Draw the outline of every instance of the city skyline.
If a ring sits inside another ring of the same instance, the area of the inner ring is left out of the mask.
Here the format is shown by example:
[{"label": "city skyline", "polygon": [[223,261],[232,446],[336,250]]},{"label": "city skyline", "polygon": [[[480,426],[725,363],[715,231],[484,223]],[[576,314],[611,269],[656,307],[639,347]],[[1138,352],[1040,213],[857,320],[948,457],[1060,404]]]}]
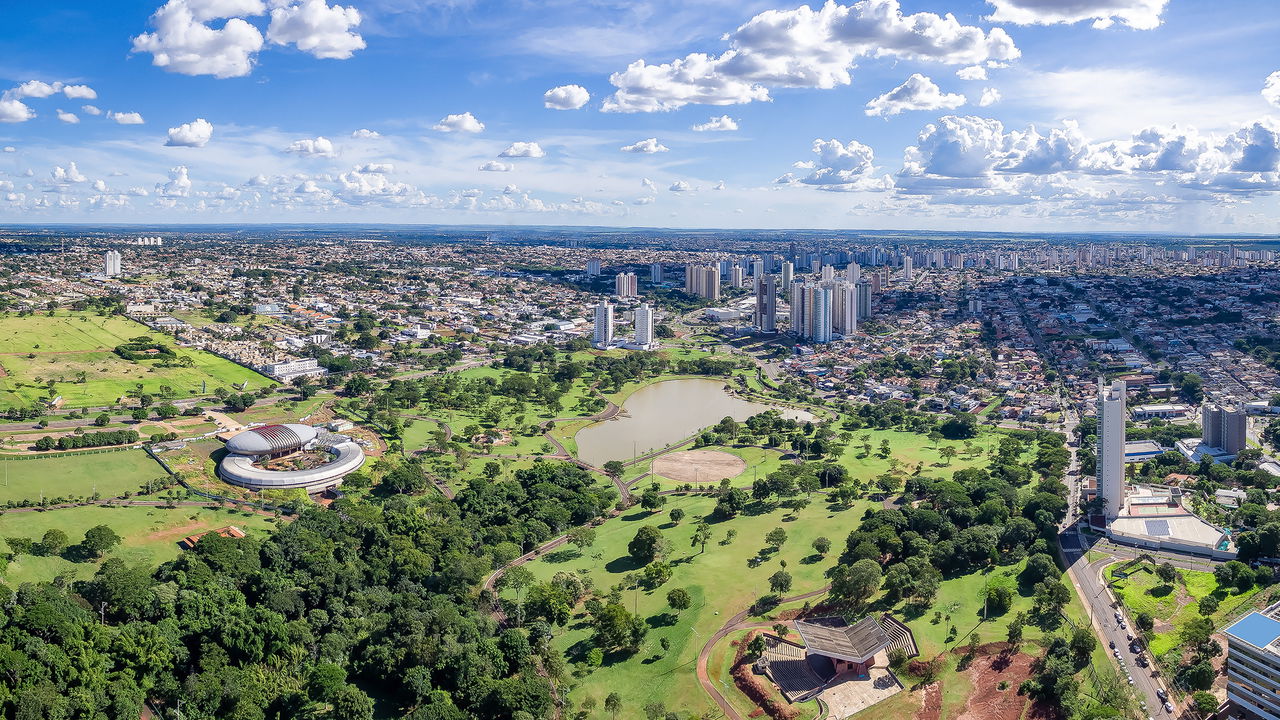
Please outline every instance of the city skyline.
[{"label": "city skyline", "polygon": [[660,2],[586,7],[552,4],[536,11],[483,2],[448,4],[391,2],[148,0],[104,8],[88,3],[18,9],[0,68],[0,222],[379,222],[448,224],[1166,232],[1274,232],[1280,186],[1280,75],[1265,50],[1273,26],[1262,2],[1191,3],[1184,0],[1116,0],[1080,2],[866,0],[861,3],[705,3],[688,8]]}]

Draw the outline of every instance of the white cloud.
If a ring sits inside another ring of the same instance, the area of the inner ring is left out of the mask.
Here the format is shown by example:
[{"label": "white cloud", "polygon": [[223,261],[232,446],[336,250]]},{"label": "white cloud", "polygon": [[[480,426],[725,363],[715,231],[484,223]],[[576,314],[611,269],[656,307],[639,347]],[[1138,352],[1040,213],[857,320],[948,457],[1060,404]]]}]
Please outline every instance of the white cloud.
[{"label": "white cloud", "polygon": [[[108,119],[112,120],[119,124],[126,125],[137,125],[144,124],[144,120],[140,114],[136,112],[129,112],[125,113],[117,112],[107,112]],[[210,132],[213,130],[210,125]]]},{"label": "white cloud", "polygon": [[202,117],[174,128],[169,128],[166,146],[185,147],[204,147],[210,140],[214,131],[214,126]]},{"label": "white cloud", "polygon": [[381,137],[380,133],[372,130],[362,128],[352,132],[351,137],[355,139],[376,139]]},{"label": "white cloud", "polygon": [[12,146],[4,146],[3,148],[3,152],[6,153],[14,153],[16,152],[16,148]]},{"label": "white cloud", "polygon": [[6,98],[46,98],[60,91],[63,87],[63,83],[57,82],[51,84],[36,80],[32,80],[23,83],[16,87],[4,93]]},{"label": "white cloud", "polygon": [[517,141],[513,143],[500,153],[498,157],[503,157],[514,158],[518,157],[541,158],[545,156],[545,153],[538,143]]},{"label": "white cloud", "polygon": [[657,138],[646,138],[630,145],[622,146],[620,149],[625,152],[634,153],[651,154],[664,152],[668,152],[669,149],[658,142]]},{"label": "white cloud", "polygon": [[96,116],[103,114],[102,113],[101,109],[93,105],[86,104],[86,105],[81,106],[81,111],[89,115]]},{"label": "white cloud", "polygon": [[952,109],[963,105],[966,101],[963,95],[958,94],[944,93],[930,78],[915,72],[901,85],[873,99],[866,104],[865,114],[869,116],[888,117],[907,111],[921,110]]},{"label": "white cloud", "polygon": [[192,185],[186,166],[176,166],[169,171],[169,182],[162,184],[157,184],[155,189],[157,194],[163,197],[185,197],[189,195]]},{"label": "white cloud", "polygon": [[590,93],[580,85],[564,85],[549,90],[544,93],[544,106],[549,109],[562,110],[576,110],[584,106],[590,99]]},{"label": "white cloud", "polygon": [[975,65],[962,68],[956,71],[956,76],[963,80],[986,80],[988,77],[986,68],[981,65]]},{"label": "white cloud", "polygon": [[736,120],[725,114],[720,116],[711,118],[706,122],[693,125],[691,129],[698,132],[713,131],[737,131],[739,127]]},{"label": "white cloud", "polygon": [[977,103],[978,106],[983,107],[989,106],[997,102],[1001,99],[1001,95],[997,88],[988,87],[983,89],[982,93]]},{"label": "white cloud", "polygon": [[490,172],[508,172],[513,169],[513,165],[509,163],[505,163],[497,160],[490,160],[480,165],[478,169],[481,171]]},{"label": "white cloud", "polygon": [[[242,17],[263,14],[265,7],[261,0],[169,0],[149,18],[155,32],[141,34],[133,38],[133,51],[151,53],[153,65],[174,72],[190,75],[212,75],[218,78],[248,76],[264,41],[261,32]],[[221,28],[210,27],[207,21],[226,19]]]},{"label": "white cloud", "polygon": [[323,0],[301,0],[300,2],[271,10],[271,19],[266,36],[272,43],[281,45],[292,44],[302,51],[323,59],[348,59],[356,51],[366,47],[363,37],[351,30],[361,23],[361,15],[355,7],[330,6]]},{"label": "white cloud", "polygon": [[668,187],[668,190],[672,192],[687,192],[692,190],[690,184],[682,180],[677,180]]},{"label": "white cloud", "polygon": [[59,120],[64,123],[71,124],[78,124],[80,121],[79,117],[72,113],[57,109],[56,114]]},{"label": "white cloud", "polygon": [[450,114],[441,119],[432,129],[441,132],[480,133],[485,129],[485,125],[479,121],[469,112],[458,114]]},{"label": "white cloud", "polygon": [[35,117],[35,113],[26,105],[20,101],[15,99],[6,99],[0,98],[0,122],[24,122]]},{"label": "white cloud", "polygon": [[656,202],[656,198],[652,196],[643,196],[633,200],[632,204],[636,206],[642,206],[652,204]]},{"label": "white cloud", "polygon": [[995,9],[987,19],[993,22],[1002,22],[1023,25],[1071,24],[1092,19],[1094,28],[1103,29],[1110,27],[1117,21],[1133,29],[1146,30],[1154,29],[1160,25],[1162,13],[1169,0],[986,0]]},{"label": "white cloud", "polygon": [[725,183],[723,180],[719,180],[712,188],[714,190],[722,190],[726,189]]},{"label": "white cloud", "polygon": [[648,178],[643,178],[641,182],[641,186],[647,189],[652,192],[656,192],[657,188],[656,184]]},{"label": "white cloud", "polygon": [[897,0],[864,0],[848,7],[831,1],[816,11],[805,5],[793,10],[770,10],[759,14],[725,36],[730,49],[719,55],[694,53],[668,63],[650,65],[640,59],[609,78],[617,90],[601,107],[610,112],[646,112],[674,110],[690,103],[725,105],[770,100],[770,88],[831,88],[852,83],[850,72],[858,58],[875,57],[972,65],[980,62],[1012,60],[1020,55],[1011,38],[999,27],[985,33],[981,28],[963,25],[951,15],[942,16],[926,12],[904,15]]},{"label": "white cloud", "polygon": [[63,93],[67,98],[74,99],[87,99],[91,100],[97,98],[97,94],[91,87],[84,85],[67,85],[62,88]]},{"label": "white cloud", "polygon": [[51,172],[51,176],[56,183],[78,183],[85,182],[87,179],[78,169],[75,162],[69,162],[67,169],[60,166],[55,166]]},{"label": "white cloud", "polygon": [[285,151],[287,152],[309,157],[333,157],[335,154],[335,148],[330,140],[322,136],[311,139],[300,139],[295,141],[288,146]]},{"label": "white cloud", "polygon": [[1265,100],[1274,105],[1280,108],[1280,70],[1272,73],[1266,78],[1261,94]]},{"label": "white cloud", "polygon": [[107,187],[105,181],[101,179],[95,181],[92,185],[93,189],[98,192],[102,193],[107,191]]},{"label": "white cloud", "polygon": [[788,173],[776,179],[774,184],[786,184],[799,183],[816,186],[822,189],[840,191],[883,190],[893,187],[892,179],[885,175],[875,177],[874,152],[870,147],[855,140],[843,143],[835,139],[826,140],[818,139],[813,142],[812,149],[817,156],[817,160],[796,163],[795,167],[812,170],[807,176],[797,179],[794,174]]}]

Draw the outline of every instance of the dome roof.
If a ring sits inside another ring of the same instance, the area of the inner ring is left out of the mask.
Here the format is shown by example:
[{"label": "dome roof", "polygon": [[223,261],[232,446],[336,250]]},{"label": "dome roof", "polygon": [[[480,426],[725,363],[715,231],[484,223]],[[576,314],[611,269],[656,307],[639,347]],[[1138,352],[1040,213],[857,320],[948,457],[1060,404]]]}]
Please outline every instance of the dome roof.
[{"label": "dome roof", "polygon": [[244,431],[231,438],[226,445],[227,450],[232,453],[242,455],[256,455],[280,453],[300,448],[313,440],[317,437],[317,431],[310,426],[299,424],[288,424],[284,425],[268,425]]}]

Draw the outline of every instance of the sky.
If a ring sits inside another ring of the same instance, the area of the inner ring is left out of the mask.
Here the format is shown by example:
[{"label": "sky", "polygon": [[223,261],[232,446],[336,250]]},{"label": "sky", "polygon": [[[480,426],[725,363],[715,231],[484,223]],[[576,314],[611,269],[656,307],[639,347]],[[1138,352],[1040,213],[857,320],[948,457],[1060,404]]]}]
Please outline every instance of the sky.
[{"label": "sky", "polygon": [[0,34],[0,223],[358,222],[535,225],[1220,233],[1280,233],[1280,14],[1271,0],[875,0],[799,4],[770,0],[346,0],[67,0],[55,3],[6,3],[6,30]]}]

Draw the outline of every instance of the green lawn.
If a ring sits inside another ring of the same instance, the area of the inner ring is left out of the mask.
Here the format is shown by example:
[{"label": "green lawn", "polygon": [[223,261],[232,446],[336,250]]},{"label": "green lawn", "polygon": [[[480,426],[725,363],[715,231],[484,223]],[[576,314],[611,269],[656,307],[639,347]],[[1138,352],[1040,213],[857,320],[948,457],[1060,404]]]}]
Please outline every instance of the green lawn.
[{"label": "green lawn", "polygon": [[0,459],[0,504],[28,500],[36,503],[42,498],[54,502],[64,498],[91,497],[95,491],[102,497],[116,497],[128,492],[138,493],[147,482],[163,478],[165,474],[161,466],[140,449],[81,454],[59,454],[43,456],[24,456],[20,459]]},{"label": "green lawn", "polygon": [[[0,538],[23,537],[39,540],[48,529],[61,528],[74,543],[82,539],[85,529],[101,524],[111,526],[125,541],[108,555],[119,558],[128,563],[154,566],[176,557],[180,549],[177,543],[189,535],[233,524],[248,532],[264,532],[271,527],[269,517],[195,507],[169,509],[154,507],[113,507],[89,506],[44,512],[10,512],[0,516]],[[12,560],[3,574],[4,581],[12,587],[28,582],[49,581],[58,576],[84,580],[94,575],[97,563],[72,562],[61,557],[39,557],[21,555]]]},{"label": "green lawn", "polygon": [[13,316],[0,317],[0,363],[7,375],[0,377],[0,405],[27,405],[48,397],[48,382],[53,380],[56,394],[62,395],[66,408],[115,404],[123,396],[141,384],[145,392],[160,396],[162,385],[172,388],[176,397],[188,397],[192,394],[247,382],[250,390],[272,384],[268,378],[212,354],[197,350],[174,348],[180,357],[190,357],[193,367],[159,367],[153,362],[133,362],[114,355],[113,348],[133,337],[146,335],[173,348],[173,339],[120,316],[103,317],[89,313],[67,313],[60,310],[55,317],[40,314],[23,317]]},{"label": "green lawn", "polygon": [[[1160,656],[1179,646],[1180,630],[1190,621],[1199,616],[1197,605],[1199,599],[1212,594],[1220,599],[1219,609],[1210,616],[1216,627],[1220,627],[1256,596],[1260,589],[1256,586],[1242,593],[1232,588],[1220,588],[1212,573],[1179,569],[1179,577],[1172,586],[1165,584],[1155,575],[1153,566],[1144,563],[1136,566],[1121,564],[1109,566],[1106,574],[1115,593],[1133,613],[1146,612],[1156,619],[1157,625],[1150,639],[1150,648],[1153,656]],[[1125,578],[1115,578],[1115,569],[1126,569],[1131,573]]]},{"label": "green lawn", "polygon": [[[673,497],[658,515],[638,509],[600,525],[596,544],[580,553],[573,547],[551,553],[527,566],[539,579],[549,579],[555,572],[570,571],[586,575],[602,593],[637,569],[625,548],[640,526],[652,523],[673,543],[674,574],[671,580],[654,592],[627,590],[623,600],[652,624],[642,649],[632,657],[607,657],[605,665],[586,676],[570,694],[576,702],[592,695],[600,705],[610,691],[622,694],[625,716],[631,717],[648,702],[661,701],[670,709],[686,713],[707,710],[711,703],[697,683],[693,666],[703,644],[727,619],[769,591],[767,578],[778,570],[783,559],[794,579],[791,595],[823,587],[825,572],[834,562],[834,557],[814,558],[810,543],[821,534],[839,543],[871,503],[863,502],[848,510],[832,512],[825,503],[816,501],[790,521],[785,510],[778,509],[712,524],[713,538],[703,554],[689,544],[698,516],[708,514],[715,505],[712,497]],[[580,607],[567,628],[557,630],[556,644],[573,660],[590,634]],[[662,615],[668,611],[665,594],[675,587],[685,587],[693,597],[692,607],[680,613],[675,625],[662,625]],[[789,536],[781,551],[754,568],[747,562],[763,548],[763,536],[774,527],[783,527]],[[671,526],[667,513],[676,506],[688,513],[680,525]],[[671,643],[671,650],[660,658],[659,640],[665,636]],[[730,527],[738,532],[732,544],[720,545]]]},{"label": "green lawn", "polygon": [[[974,450],[980,449],[984,452],[966,452],[963,441],[940,440],[936,445],[925,435],[897,430],[882,430],[864,428],[850,432],[853,436],[838,462],[849,470],[851,476],[865,482],[889,471],[891,459],[897,459],[899,469],[911,474],[918,464],[922,465],[921,475],[949,479],[955,471],[972,467],[986,468],[990,461],[986,450],[998,444],[1001,434],[988,428],[980,428],[978,437],[969,441]],[[948,464],[939,453],[940,448],[948,445],[954,447],[958,453]],[[888,457],[880,457],[880,447],[884,440],[889,440],[890,450]],[[865,442],[871,445],[871,454],[866,456],[863,437],[870,436]]]}]

